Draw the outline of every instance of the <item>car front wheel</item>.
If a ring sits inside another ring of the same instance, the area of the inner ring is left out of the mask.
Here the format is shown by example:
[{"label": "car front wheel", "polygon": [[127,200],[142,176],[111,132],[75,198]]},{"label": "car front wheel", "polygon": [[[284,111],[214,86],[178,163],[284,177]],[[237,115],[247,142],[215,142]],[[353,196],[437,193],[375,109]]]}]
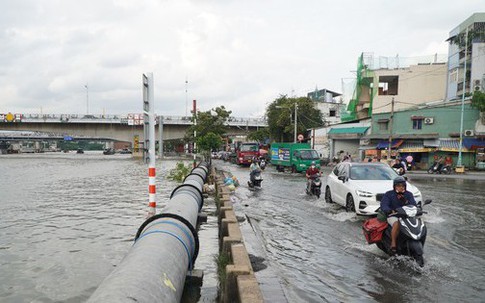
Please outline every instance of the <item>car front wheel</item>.
[{"label": "car front wheel", "polygon": [[346,199],[346,211],[349,212],[355,212],[355,205],[354,200],[351,194],[349,194]]},{"label": "car front wheel", "polygon": [[325,199],[326,203],[333,203],[331,196],[331,193],[330,188],[328,185],[325,190]]}]

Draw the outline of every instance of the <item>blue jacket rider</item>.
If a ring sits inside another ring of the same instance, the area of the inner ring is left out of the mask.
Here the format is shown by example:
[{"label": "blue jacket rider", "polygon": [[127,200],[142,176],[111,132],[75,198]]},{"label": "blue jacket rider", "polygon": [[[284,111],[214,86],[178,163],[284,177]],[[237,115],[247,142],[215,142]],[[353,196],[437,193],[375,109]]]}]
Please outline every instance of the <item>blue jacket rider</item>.
[{"label": "blue jacket rider", "polygon": [[416,202],[412,193],[406,190],[406,181],[404,177],[400,176],[393,179],[393,189],[385,193],[381,201],[380,205],[381,209],[388,217],[387,222],[392,226],[391,237],[391,253],[395,255],[397,248],[396,241],[399,234],[399,225],[397,217],[393,216],[389,216],[394,213],[396,209],[406,205],[416,205]]}]

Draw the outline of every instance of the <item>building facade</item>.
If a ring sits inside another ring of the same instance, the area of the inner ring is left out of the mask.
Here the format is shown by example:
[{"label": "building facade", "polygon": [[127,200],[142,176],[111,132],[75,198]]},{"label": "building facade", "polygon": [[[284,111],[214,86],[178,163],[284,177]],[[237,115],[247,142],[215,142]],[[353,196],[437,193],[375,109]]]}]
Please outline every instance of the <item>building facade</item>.
[{"label": "building facade", "polygon": [[[438,104],[423,105],[409,109],[394,112],[391,120],[391,113],[385,113],[373,114],[371,126],[371,133],[363,138],[365,142],[361,142],[361,148],[366,147],[366,156],[382,159],[388,158],[389,144],[391,140],[391,158],[398,156],[405,157],[409,155],[413,157],[416,168],[426,169],[434,162],[434,156],[451,156],[456,166],[460,150],[461,102],[442,102]],[[476,149],[485,145],[485,140],[475,137],[475,124],[480,118],[479,112],[470,106],[470,101],[466,101],[464,108],[463,130],[461,147],[462,157],[462,163],[465,167],[472,168],[476,167]]]},{"label": "building facade", "polygon": [[451,31],[448,40],[450,42],[449,46],[446,96],[447,100],[451,100],[461,98],[464,93],[472,93],[477,90],[484,91],[485,87],[485,13],[475,13]]}]

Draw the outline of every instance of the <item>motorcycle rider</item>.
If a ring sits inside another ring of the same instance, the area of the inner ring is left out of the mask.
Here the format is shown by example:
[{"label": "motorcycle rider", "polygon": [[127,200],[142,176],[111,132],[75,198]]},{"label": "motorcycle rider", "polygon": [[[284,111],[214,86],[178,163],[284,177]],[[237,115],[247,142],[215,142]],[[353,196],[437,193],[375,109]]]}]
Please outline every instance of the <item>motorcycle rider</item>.
[{"label": "motorcycle rider", "polygon": [[392,164],[392,168],[396,170],[397,171],[399,175],[403,175],[406,171],[406,167],[405,166],[401,160],[400,158],[396,158],[393,165]]},{"label": "motorcycle rider", "polygon": [[451,169],[453,164],[453,160],[451,156],[449,155],[447,155],[444,160],[444,165],[442,169],[446,167],[448,167],[448,169]]},{"label": "motorcycle rider", "polygon": [[250,181],[253,182],[254,182],[254,176],[256,172],[261,172],[261,169],[259,165],[258,160],[256,157],[254,157],[251,162],[250,169]]},{"label": "motorcycle rider", "polygon": [[416,205],[416,202],[411,192],[406,190],[406,181],[404,177],[398,175],[393,181],[393,190],[387,191],[384,195],[381,201],[380,205],[381,209],[387,216],[387,220],[388,224],[392,226],[391,235],[391,250],[392,254],[395,254],[397,249],[397,244],[396,243],[400,230],[399,222],[397,217],[391,215],[396,212],[396,209],[406,205]]},{"label": "motorcycle rider", "polygon": [[320,177],[320,172],[316,165],[315,161],[311,161],[311,166],[307,169],[306,173],[307,183],[307,190],[310,191],[311,189],[312,176],[316,175],[316,176]]}]

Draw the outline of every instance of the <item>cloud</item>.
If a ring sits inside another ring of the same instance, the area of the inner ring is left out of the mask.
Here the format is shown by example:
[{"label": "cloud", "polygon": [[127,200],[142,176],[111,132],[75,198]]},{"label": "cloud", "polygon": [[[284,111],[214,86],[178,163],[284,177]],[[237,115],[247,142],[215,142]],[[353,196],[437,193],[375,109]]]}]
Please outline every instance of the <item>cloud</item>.
[{"label": "cloud", "polygon": [[85,113],[87,109],[86,82],[89,88],[89,109],[91,113],[125,114],[142,110],[141,74],[148,72],[154,73],[156,112],[165,115],[184,115],[194,98],[202,111],[224,104],[236,116],[261,116],[267,105],[281,94],[302,96],[316,87],[342,91],[342,78],[353,77],[357,59],[361,52],[372,52],[377,55],[411,57],[447,52],[447,45],[444,41],[452,29],[480,8],[481,1],[467,0],[465,6],[434,0],[425,2],[414,0],[402,2],[375,1],[371,3],[345,0],[340,2],[311,0],[303,2],[293,1],[187,1],[152,0],[148,1],[122,0],[105,1],[3,0],[0,6],[0,112],[38,113],[41,107],[44,113]]}]

